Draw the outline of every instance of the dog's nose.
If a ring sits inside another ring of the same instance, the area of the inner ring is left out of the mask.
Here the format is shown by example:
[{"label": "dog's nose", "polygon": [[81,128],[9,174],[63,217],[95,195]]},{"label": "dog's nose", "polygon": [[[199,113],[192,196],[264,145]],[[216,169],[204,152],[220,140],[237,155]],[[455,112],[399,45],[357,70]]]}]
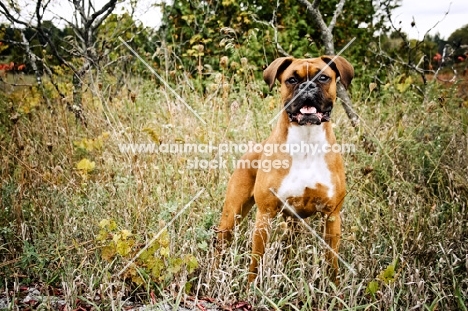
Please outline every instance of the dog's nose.
[{"label": "dog's nose", "polygon": [[317,86],[315,82],[311,81],[308,81],[301,84],[300,83],[299,90],[310,91],[314,90]]}]

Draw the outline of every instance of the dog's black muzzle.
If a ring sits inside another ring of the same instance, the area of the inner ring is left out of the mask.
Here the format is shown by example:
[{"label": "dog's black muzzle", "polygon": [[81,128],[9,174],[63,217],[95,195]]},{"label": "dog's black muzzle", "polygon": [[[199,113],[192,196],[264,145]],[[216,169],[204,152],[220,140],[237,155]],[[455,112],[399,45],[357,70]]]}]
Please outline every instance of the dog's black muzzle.
[{"label": "dog's black muzzle", "polygon": [[322,89],[313,81],[308,81],[298,85],[291,100],[291,103],[286,103],[286,111],[289,117],[290,122],[296,122],[300,125],[319,125],[323,122],[328,122],[330,119],[330,115],[332,108],[332,101],[327,100],[324,98]]}]

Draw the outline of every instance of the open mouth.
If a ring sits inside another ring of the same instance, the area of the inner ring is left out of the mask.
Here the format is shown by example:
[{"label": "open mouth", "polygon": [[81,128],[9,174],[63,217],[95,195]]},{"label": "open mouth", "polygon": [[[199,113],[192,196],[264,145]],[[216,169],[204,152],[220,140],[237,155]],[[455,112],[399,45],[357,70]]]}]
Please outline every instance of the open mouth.
[{"label": "open mouth", "polygon": [[301,108],[298,113],[288,113],[289,118],[291,122],[296,122],[300,125],[311,125],[313,124],[318,125],[324,122],[328,122],[330,119],[330,112],[318,112],[316,108],[311,106],[306,105]]}]

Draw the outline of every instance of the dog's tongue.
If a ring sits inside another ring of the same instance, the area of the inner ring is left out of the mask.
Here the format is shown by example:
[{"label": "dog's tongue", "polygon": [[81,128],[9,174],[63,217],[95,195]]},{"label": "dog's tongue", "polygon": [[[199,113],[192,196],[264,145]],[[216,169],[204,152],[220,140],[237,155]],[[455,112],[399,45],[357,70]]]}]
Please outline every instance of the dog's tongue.
[{"label": "dog's tongue", "polygon": [[305,106],[300,109],[300,113],[305,114],[312,114],[317,112],[317,111],[315,107],[311,107]]}]

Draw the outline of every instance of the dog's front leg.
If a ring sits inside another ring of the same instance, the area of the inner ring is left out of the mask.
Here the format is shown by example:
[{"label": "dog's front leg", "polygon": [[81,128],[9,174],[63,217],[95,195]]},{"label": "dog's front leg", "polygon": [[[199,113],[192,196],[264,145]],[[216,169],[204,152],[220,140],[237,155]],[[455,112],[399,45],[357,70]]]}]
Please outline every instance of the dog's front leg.
[{"label": "dog's front leg", "polygon": [[326,259],[330,266],[328,270],[329,270],[329,276],[333,281],[337,282],[338,266],[338,257],[337,257],[339,245],[341,234],[341,219],[339,213],[334,213],[325,217],[325,240],[326,242],[334,252],[328,249],[327,248],[326,255]]},{"label": "dog's front leg", "polygon": [[255,228],[253,233],[252,250],[252,255],[250,267],[250,273],[248,279],[249,282],[253,282],[258,274],[258,266],[264,254],[266,245],[268,241],[271,229],[271,221],[276,215],[276,213],[272,211],[268,212],[262,212],[260,207],[257,211],[256,217]]},{"label": "dog's front leg", "polygon": [[[233,232],[235,225],[240,223],[243,218],[248,214],[255,202],[253,194],[256,177],[256,169],[242,167],[235,170],[228,183],[227,192],[218,228],[218,241],[221,245],[231,241]],[[241,159],[241,161],[247,161],[249,164],[258,159],[260,155],[259,153],[246,153]]]}]

